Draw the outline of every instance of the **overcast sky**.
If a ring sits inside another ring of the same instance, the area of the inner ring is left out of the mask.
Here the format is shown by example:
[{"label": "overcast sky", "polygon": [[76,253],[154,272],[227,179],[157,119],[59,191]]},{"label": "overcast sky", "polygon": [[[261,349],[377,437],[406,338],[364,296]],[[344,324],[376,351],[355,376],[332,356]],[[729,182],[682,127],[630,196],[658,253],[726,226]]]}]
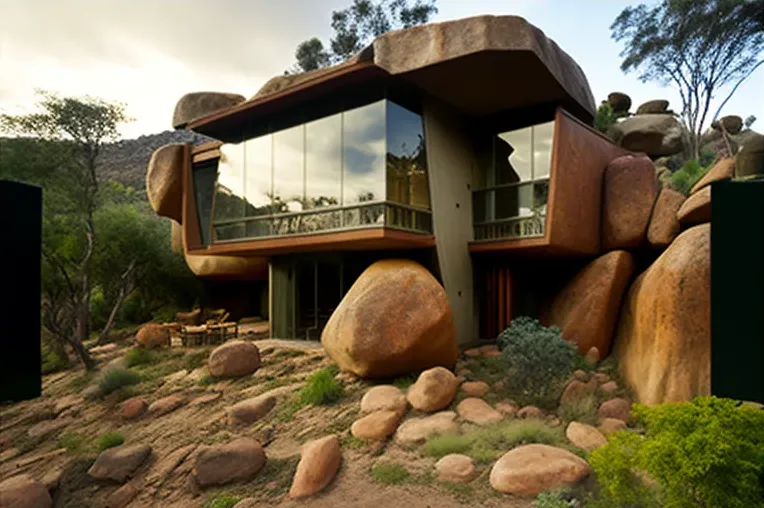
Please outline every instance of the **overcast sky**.
[{"label": "overcast sky", "polygon": [[[34,111],[36,87],[69,95],[90,95],[126,103],[135,121],[121,129],[125,138],[168,130],[176,101],[186,92],[206,90],[236,92],[251,97],[268,78],[281,73],[292,64],[295,45],[312,36],[329,39],[331,11],[351,4],[348,0],[0,0],[0,111],[14,113]],[[610,39],[609,26],[624,6],[634,2],[616,0],[439,0],[435,22],[482,14],[517,14],[539,27],[577,61],[586,74],[597,103],[613,90],[625,91],[636,105],[653,97],[670,99],[672,109],[680,110],[678,95],[673,89],[640,83],[635,74],[625,75],[619,70],[621,45]],[[760,118],[753,128],[764,130],[764,69],[760,69],[743,84],[724,110],[726,114],[754,115]]]}]

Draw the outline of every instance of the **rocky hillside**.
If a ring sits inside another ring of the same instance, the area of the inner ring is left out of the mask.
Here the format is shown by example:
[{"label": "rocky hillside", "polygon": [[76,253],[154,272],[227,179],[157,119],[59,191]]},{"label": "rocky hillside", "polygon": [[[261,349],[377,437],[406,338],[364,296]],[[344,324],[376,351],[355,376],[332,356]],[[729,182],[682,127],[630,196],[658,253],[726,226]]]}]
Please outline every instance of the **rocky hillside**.
[{"label": "rocky hillside", "polygon": [[197,146],[212,139],[188,130],[169,130],[160,133],[141,136],[135,139],[121,140],[107,146],[101,157],[101,179],[106,180],[114,180],[137,189],[144,189],[146,170],[150,158],[153,152],[161,146],[170,143],[192,143]]}]

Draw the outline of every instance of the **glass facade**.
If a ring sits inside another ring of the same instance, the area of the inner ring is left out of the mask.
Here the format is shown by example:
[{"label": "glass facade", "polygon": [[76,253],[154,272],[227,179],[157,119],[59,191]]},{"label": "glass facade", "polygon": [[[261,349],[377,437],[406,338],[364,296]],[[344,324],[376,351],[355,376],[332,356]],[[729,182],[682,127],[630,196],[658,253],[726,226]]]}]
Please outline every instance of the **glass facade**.
[{"label": "glass facade", "polygon": [[432,232],[422,116],[387,100],[386,99],[238,143],[222,145],[212,208],[199,209],[201,223],[212,224],[212,241],[220,241],[290,235],[344,229],[385,226],[425,233]]},{"label": "glass facade", "polygon": [[474,232],[475,240],[486,240],[503,238],[543,236],[545,227],[552,151],[554,136],[554,121],[498,134],[478,141],[478,164],[474,175],[473,208]]}]

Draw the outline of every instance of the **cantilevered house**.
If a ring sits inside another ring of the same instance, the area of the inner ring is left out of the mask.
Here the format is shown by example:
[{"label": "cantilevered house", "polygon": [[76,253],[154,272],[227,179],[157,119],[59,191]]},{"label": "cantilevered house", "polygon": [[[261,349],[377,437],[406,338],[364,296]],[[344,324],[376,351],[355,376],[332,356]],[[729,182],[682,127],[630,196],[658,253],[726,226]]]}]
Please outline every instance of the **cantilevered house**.
[{"label": "cantilevered house", "polygon": [[533,287],[528,259],[566,260],[600,253],[601,183],[607,163],[624,152],[591,128],[596,108],[586,78],[575,61],[535,27],[518,17],[483,16],[411,28],[385,34],[351,60],[329,68],[272,79],[251,99],[225,94],[188,94],[176,106],[174,127],[190,129],[219,141],[192,148],[181,144],[161,148],[152,159],[146,185],[156,211],[177,221],[187,262],[200,277],[251,281],[251,293],[262,293],[274,338],[318,338],[331,313],[357,277],[372,261],[389,257],[408,257],[423,263],[446,288],[460,343],[494,336],[507,325],[517,306],[529,305],[516,286]]}]

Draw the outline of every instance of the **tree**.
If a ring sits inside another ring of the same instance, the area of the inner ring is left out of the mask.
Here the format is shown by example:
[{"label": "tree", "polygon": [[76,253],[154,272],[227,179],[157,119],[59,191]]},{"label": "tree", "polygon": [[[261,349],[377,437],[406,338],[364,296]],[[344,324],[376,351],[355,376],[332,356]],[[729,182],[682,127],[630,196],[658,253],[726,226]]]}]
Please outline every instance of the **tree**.
[{"label": "tree", "polygon": [[48,152],[50,158],[41,170],[52,181],[62,185],[46,185],[46,191],[52,189],[56,199],[47,198],[43,230],[43,318],[45,327],[60,340],[70,345],[88,370],[95,367],[83,344],[90,334],[90,304],[93,253],[97,242],[94,218],[99,199],[99,181],[97,175],[97,162],[104,143],[118,138],[118,125],[129,120],[123,104],[108,102],[90,97],[78,98],[62,98],[49,92],[38,91],[40,112],[20,115],[0,115],[0,129],[12,134],[36,137],[42,143],[56,148],[55,156]]},{"label": "tree", "polygon": [[639,70],[641,82],[656,81],[664,85],[672,85],[679,90],[682,103],[682,118],[690,134],[690,149],[695,158],[699,158],[699,141],[712,101],[720,90],[728,88],[728,93],[711,120],[716,120],[724,106],[743,81],[764,62],[760,57],[764,46],[764,0],[663,0],[654,7],[642,4],[624,9],[610,27],[612,37],[617,41],[625,41],[625,48],[621,54],[624,59],[620,68],[625,72]]},{"label": "tree", "polygon": [[318,38],[312,38],[298,45],[295,54],[297,62],[290,72],[295,73],[310,71],[346,60],[365,47],[372,39],[389,31],[427,23],[437,11],[434,0],[414,0],[414,4],[409,4],[409,0],[353,0],[353,4],[345,9],[333,12],[331,25],[333,32],[328,52]]}]

